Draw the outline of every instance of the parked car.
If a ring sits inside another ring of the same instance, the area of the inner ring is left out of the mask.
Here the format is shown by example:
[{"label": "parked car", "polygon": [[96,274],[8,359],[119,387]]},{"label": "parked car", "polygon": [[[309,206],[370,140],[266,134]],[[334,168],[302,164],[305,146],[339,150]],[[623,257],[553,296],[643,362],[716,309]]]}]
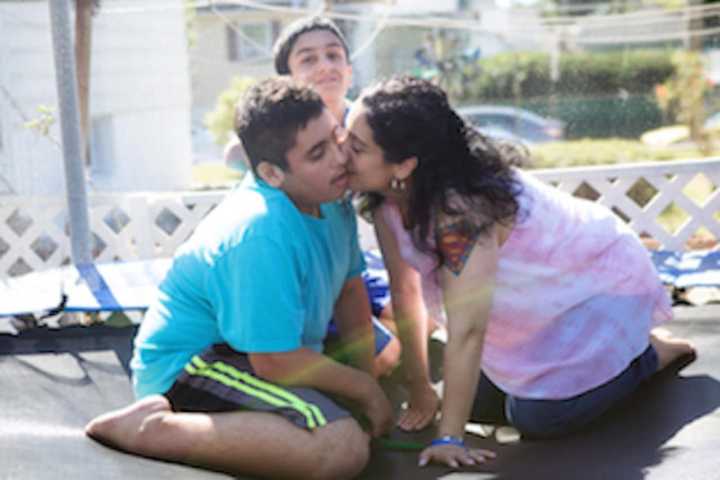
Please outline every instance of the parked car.
[{"label": "parked car", "polygon": [[480,106],[467,106],[458,108],[458,112],[469,121],[481,129],[492,127],[501,129],[529,144],[563,140],[565,131],[565,123],[557,119],[541,116],[533,112],[520,108],[508,106],[478,105]]},{"label": "parked car", "polygon": [[483,126],[482,127],[476,126],[475,127],[481,134],[492,139],[499,140],[506,142],[517,143],[526,146],[526,142],[520,137],[504,129],[504,128],[492,125]]}]

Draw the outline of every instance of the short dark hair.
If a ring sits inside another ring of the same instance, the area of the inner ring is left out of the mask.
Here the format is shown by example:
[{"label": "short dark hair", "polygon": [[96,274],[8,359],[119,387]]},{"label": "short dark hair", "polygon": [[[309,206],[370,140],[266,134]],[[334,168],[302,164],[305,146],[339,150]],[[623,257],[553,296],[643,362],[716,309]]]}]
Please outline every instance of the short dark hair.
[{"label": "short dark hair", "polygon": [[316,16],[311,17],[304,17],[294,21],[285,27],[280,34],[274,45],[273,50],[274,64],[276,72],[281,75],[289,75],[290,73],[288,62],[291,51],[299,37],[303,34],[318,30],[325,30],[335,35],[339,40],[349,61],[349,49],[345,38],[337,25],[330,19],[326,17]]},{"label": "short dark hair", "polygon": [[313,89],[284,76],[266,79],[252,86],[246,91],[236,109],[234,125],[237,136],[241,141],[249,159],[252,170],[257,176],[257,166],[264,160],[287,171],[288,166],[286,154],[295,144],[297,132],[306,126],[309,121],[320,116],[325,108],[322,99]]}]

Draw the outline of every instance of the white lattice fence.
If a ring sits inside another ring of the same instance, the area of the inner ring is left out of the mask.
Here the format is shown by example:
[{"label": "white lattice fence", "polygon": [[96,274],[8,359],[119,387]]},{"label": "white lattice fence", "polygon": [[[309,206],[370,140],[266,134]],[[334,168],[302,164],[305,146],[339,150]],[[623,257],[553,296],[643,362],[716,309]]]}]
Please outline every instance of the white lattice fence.
[{"label": "white lattice fence", "polygon": [[[715,239],[720,239],[720,199],[717,187],[720,183],[720,157],[700,160],[540,170],[533,171],[539,178],[569,193],[580,193],[606,205],[626,219],[637,232],[655,238],[664,249],[681,250],[689,238],[703,226]],[[171,256],[179,245],[187,238],[198,223],[225,196],[222,191],[195,193],[183,192],[89,196],[90,219],[94,242],[93,251],[98,262],[132,260]],[[0,276],[12,276],[59,266],[69,261],[70,250],[64,197],[51,198],[2,196],[0,200]],[[686,213],[686,220],[676,231],[669,231],[658,222],[660,215],[670,207]],[[707,193],[701,200],[689,191],[689,185],[701,180]],[[370,246],[375,239],[365,224],[360,227],[365,246]]]},{"label": "white lattice fence", "polygon": [[[706,233],[720,240],[720,225],[717,220],[720,215],[720,200],[718,190],[720,183],[720,157],[707,159],[622,165],[539,170],[533,171],[539,178],[567,192],[576,194],[580,192],[611,208],[628,222],[635,231],[653,238],[666,250],[683,250],[689,238],[704,228]],[[672,208],[676,213],[685,218],[682,224],[673,232],[659,222],[660,215]],[[697,190],[705,190],[705,195]]]},{"label": "white lattice fence", "polygon": [[[98,262],[132,260],[171,256],[179,244],[186,239],[198,223],[223,197],[223,192],[196,193],[182,192],[157,194],[127,194],[90,196],[90,225],[93,238],[93,254]],[[12,276],[59,266],[68,263],[70,254],[70,242],[67,233],[67,218],[64,197],[0,197],[0,276]]]}]

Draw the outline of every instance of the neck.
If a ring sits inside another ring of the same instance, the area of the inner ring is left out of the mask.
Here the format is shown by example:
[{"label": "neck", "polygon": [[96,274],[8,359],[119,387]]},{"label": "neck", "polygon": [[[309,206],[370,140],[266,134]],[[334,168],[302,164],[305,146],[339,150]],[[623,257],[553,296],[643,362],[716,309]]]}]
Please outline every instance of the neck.
[{"label": "neck", "polygon": [[409,201],[409,196],[410,186],[408,181],[404,190],[393,189],[389,187],[377,193],[379,193],[384,197],[391,200],[399,205],[407,205]]},{"label": "neck", "polygon": [[404,192],[398,192],[394,190],[390,190],[382,193],[382,194],[386,199],[390,200],[396,204],[398,208],[402,218],[404,226],[407,228],[410,222],[408,216],[409,200],[407,194]]},{"label": "neck", "polygon": [[313,204],[306,204],[300,203],[291,198],[297,209],[303,213],[316,218],[320,218],[320,206]]},{"label": "neck", "polygon": [[346,99],[342,98],[333,102],[324,101],[325,105],[341,126],[345,124],[345,114],[347,107]]}]

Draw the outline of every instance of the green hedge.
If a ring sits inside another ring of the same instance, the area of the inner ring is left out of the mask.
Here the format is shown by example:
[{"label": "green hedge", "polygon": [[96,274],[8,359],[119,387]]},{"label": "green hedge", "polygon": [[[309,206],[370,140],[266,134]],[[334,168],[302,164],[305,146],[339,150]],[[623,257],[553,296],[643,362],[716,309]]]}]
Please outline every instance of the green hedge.
[{"label": "green hedge", "polygon": [[482,99],[498,99],[529,98],[554,94],[562,96],[597,95],[617,94],[622,91],[646,95],[652,92],[655,85],[663,82],[675,72],[671,60],[673,51],[663,49],[601,52],[565,53],[560,56],[559,65],[559,81],[554,85],[550,77],[550,55],[546,53],[526,52],[509,52],[478,60],[478,76],[470,80],[467,91],[461,101],[466,102]]},{"label": "green hedge", "polygon": [[554,100],[546,98],[536,99],[521,102],[521,106],[542,115],[559,118],[566,122],[566,138],[575,139],[588,137],[599,138],[619,137],[626,138],[637,138],[645,131],[656,128],[662,125],[662,113],[653,96],[635,94],[624,96],[615,95],[574,98],[561,97]]},{"label": "green hedge", "polygon": [[512,104],[541,114],[558,118],[566,122],[566,136],[572,139],[588,137],[599,138],[621,137],[634,138],[647,130],[659,127],[662,123],[662,114],[654,96],[655,86],[667,80],[673,73],[672,50],[656,49],[652,50],[639,50],[562,54],[559,63],[559,81],[554,85],[550,78],[550,56],[546,53],[504,53],[478,61],[479,76],[465,80],[466,86],[458,104],[490,103],[495,104]]}]

